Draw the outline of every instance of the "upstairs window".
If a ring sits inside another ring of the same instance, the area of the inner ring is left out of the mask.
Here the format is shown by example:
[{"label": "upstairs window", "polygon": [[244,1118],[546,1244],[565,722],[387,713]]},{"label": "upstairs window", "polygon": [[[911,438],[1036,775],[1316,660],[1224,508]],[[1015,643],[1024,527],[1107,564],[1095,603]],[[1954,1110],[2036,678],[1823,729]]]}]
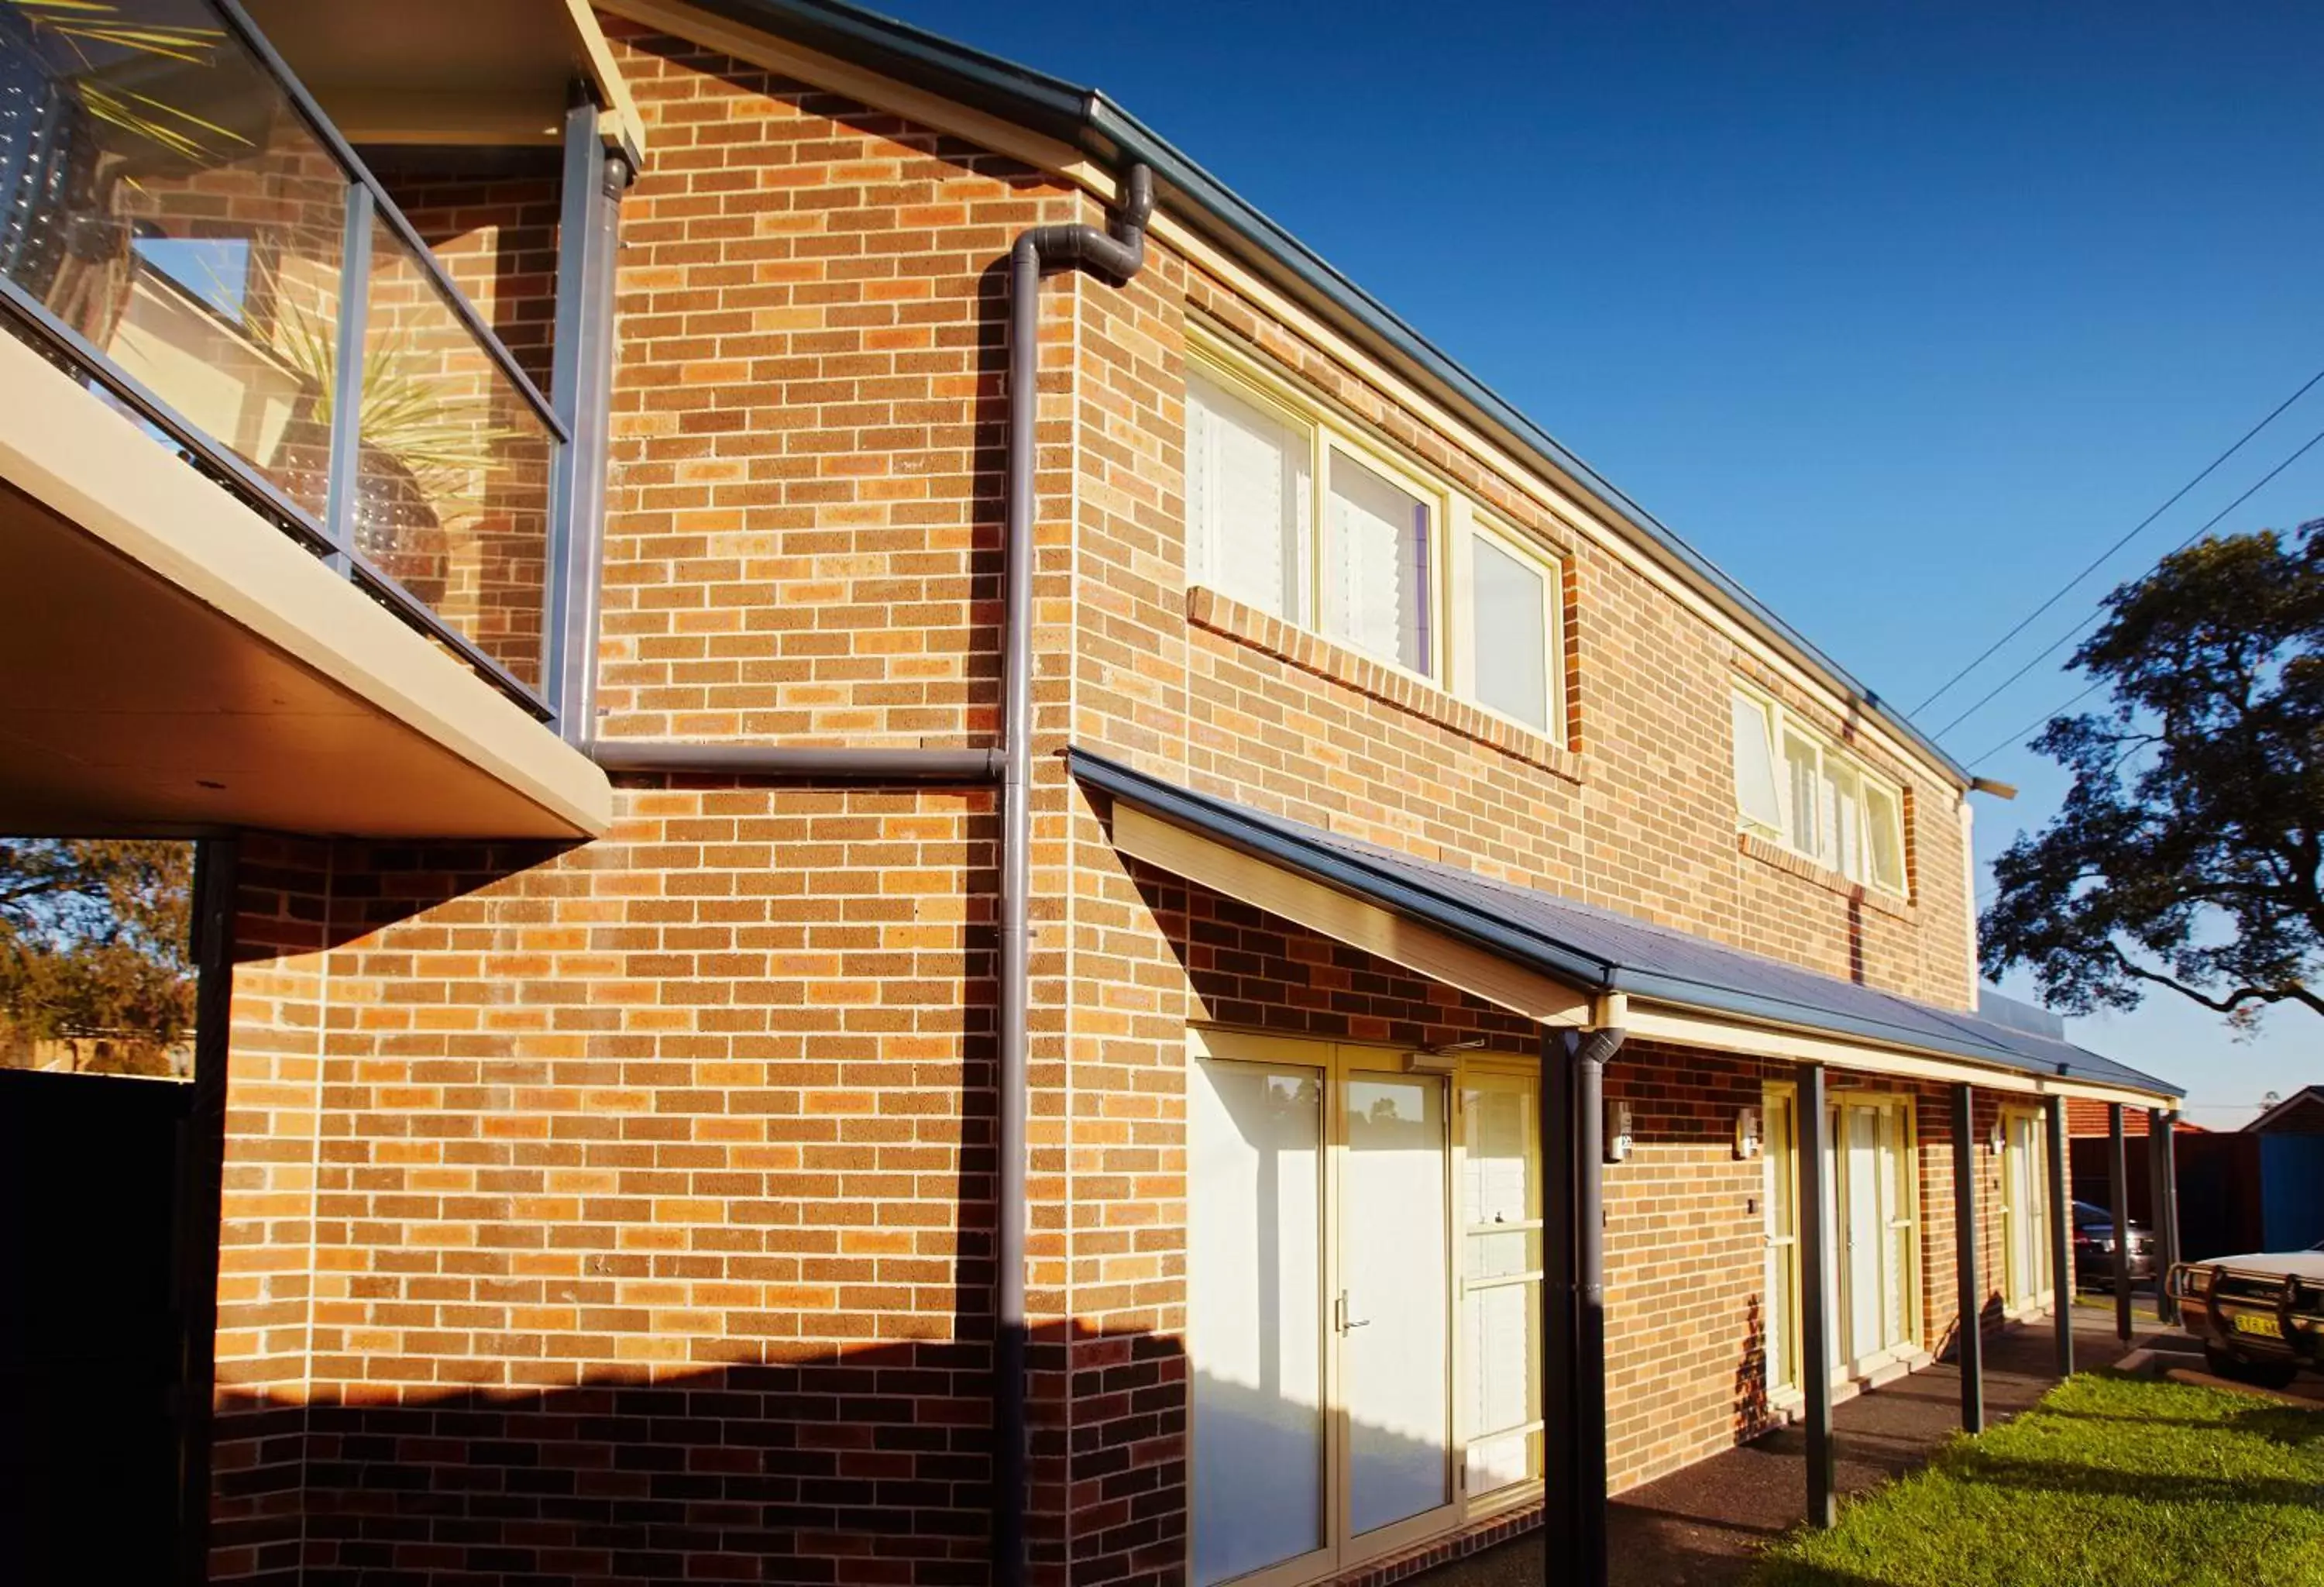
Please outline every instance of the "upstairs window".
[{"label": "upstairs window", "polygon": [[1198,371],[1189,370],[1187,478],[1191,556],[1194,578],[1248,605],[1300,625],[1308,623],[1307,581],[1313,436],[1298,420]]},{"label": "upstairs window", "polygon": [[1735,781],[1740,825],[1852,881],[1902,896],[1907,889],[1901,793],[1817,734],[1789,719],[1782,707],[1755,693],[1738,688],[1731,696]]},{"label": "upstairs window", "polygon": [[1324,558],[1326,632],[1358,650],[1425,677],[1433,675],[1432,602],[1434,536],[1433,506],[1379,472],[1335,447],[1330,452],[1331,495]]},{"label": "upstairs window", "polygon": [[1190,582],[1478,704],[1556,742],[1563,742],[1563,572],[1559,555],[1526,532],[1489,516],[1447,482],[1260,362],[1198,328],[1188,364],[1186,409],[1187,572]]},{"label": "upstairs window", "polygon": [[1470,637],[1473,645],[1472,689],[1478,703],[1546,735],[1562,740],[1565,734],[1557,727],[1562,645],[1558,644],[1561,589],[1556,567],[1512,536],[1497,532],[1478,521],[1470,534]]}]

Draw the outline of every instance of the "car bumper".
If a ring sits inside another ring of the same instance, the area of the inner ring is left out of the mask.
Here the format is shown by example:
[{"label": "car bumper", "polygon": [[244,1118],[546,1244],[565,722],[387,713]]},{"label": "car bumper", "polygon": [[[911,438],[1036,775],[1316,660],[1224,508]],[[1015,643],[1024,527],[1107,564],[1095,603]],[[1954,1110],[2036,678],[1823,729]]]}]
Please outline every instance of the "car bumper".
[{"label": "car bumper", "polygon": [[[2086,1286],[2113,1283],[2116,1270],[2116,1258],[2112,1253],[2102,1251],[2086,1251],[2078,1250],[2075,1254],[2075,1269],[2080,1283]],[[2128,1261],[2129,1277],[2135,1282],[2151,1281],[2155,1277],[2157,1269],[2153,1253],[2149,1251],[2133,1253]]]}]

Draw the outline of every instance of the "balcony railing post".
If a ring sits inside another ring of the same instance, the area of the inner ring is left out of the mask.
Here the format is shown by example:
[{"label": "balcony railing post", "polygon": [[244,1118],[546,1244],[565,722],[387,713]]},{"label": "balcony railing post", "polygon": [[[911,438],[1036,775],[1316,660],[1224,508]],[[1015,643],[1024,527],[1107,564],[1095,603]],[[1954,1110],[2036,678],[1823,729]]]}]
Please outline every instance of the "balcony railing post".
[{"label": "balcony railing post", "polygon": [[543,663],[544,694],[567,740],[585,743],[594,732],[595,660],[606,467],[619,202],[629,174],[624,160],[603,149],[597,106],[579,93],[566,121],[551,405],[566,434],[554,458]]},{"label": "balcony railing post", "polygon": [[338,300],[336,355],[332,366],[331,425],[327,480],[326,531],[333,549],[328,558],[337,572],[352,573],[360,487],[361,411],[374,213],[371,189],[357,180],[348,184]]}]

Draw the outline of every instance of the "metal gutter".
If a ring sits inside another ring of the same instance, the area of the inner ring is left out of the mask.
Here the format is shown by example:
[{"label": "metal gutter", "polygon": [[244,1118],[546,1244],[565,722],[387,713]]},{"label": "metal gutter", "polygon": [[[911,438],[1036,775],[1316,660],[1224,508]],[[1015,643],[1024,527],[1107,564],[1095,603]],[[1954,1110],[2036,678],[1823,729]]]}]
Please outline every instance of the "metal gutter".
[{"label": "metal gutter", "polygon": [[1081,148],[1103,164],[1141,163],[1152,168],[1167,205],[1228,242],[1254,249],[1294,283],[1381,342],[1442,390],[1582,489],[1679,572],[1920,751],[1966,789],[1973,779],[1969,770],[1729,575],[1376,299],[1179,149],[1103,94],[839,0],[685,0],[706,13],[777,34]]},{"label": "metal gutter", "polygon": [[1965,1025],[1969,1016],[1915,1003],[1961,1029],[1950,1038],[1839,1010],[1617,963],[1515,925],[1414,880],[1396,868],[1300,837],[1227,801],[1173,786],[1077,746],[1068,752],[1068,771],[1081,782],[1273,864],[1387,908],[1579,988],[1799,1030],[1864,1040],[1906,1052],[1957,1058],[2022,1075],[2073,1079],[2179,1097],[2184,1091],[2107,1061],[2108,1072],[2077,1071],[2070,1043],[2048,1043],[2061,1050],[2054,1061],[2029,1056],[1985,1038]]},{"label": "metal gutter", "polygon": [[665,774],[699,774],[972,785],[998,780],[1002,767],[1002,752],[988,749],[937,750],[909,748],[859,748],[613,739],[595,739],[586,745],[588,754],[606,771]]}]

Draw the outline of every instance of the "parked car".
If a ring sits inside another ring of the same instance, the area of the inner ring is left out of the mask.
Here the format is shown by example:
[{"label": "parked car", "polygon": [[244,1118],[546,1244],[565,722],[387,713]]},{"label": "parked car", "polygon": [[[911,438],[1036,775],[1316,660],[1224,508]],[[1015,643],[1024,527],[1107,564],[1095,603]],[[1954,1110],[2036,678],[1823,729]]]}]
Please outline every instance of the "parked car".
[{"label": "parked car", "polygon": [[[2115,1278],[2116,1246],[2111,1211],[2105,1206],[2077,1201],[2073,1204],[2073,1253],[2078,1286],[2111,1286]],[[2128,1272],[2134,1282],[2152,1280],[2156,1276],[2154,1239],[2150,1231],[2134,1221],[2128,1223]]]},{"label": "parked car", "polygon": [[2324,1370],[2324,1241],[2304,1252],[2243,1254],[2173,1266],[2167,1278],[2170,1293],[2179,1300],[2183,1326],[2202,1342],[2209,1364],[2221,1376],[2281,1387],[2300,1370]]}]

